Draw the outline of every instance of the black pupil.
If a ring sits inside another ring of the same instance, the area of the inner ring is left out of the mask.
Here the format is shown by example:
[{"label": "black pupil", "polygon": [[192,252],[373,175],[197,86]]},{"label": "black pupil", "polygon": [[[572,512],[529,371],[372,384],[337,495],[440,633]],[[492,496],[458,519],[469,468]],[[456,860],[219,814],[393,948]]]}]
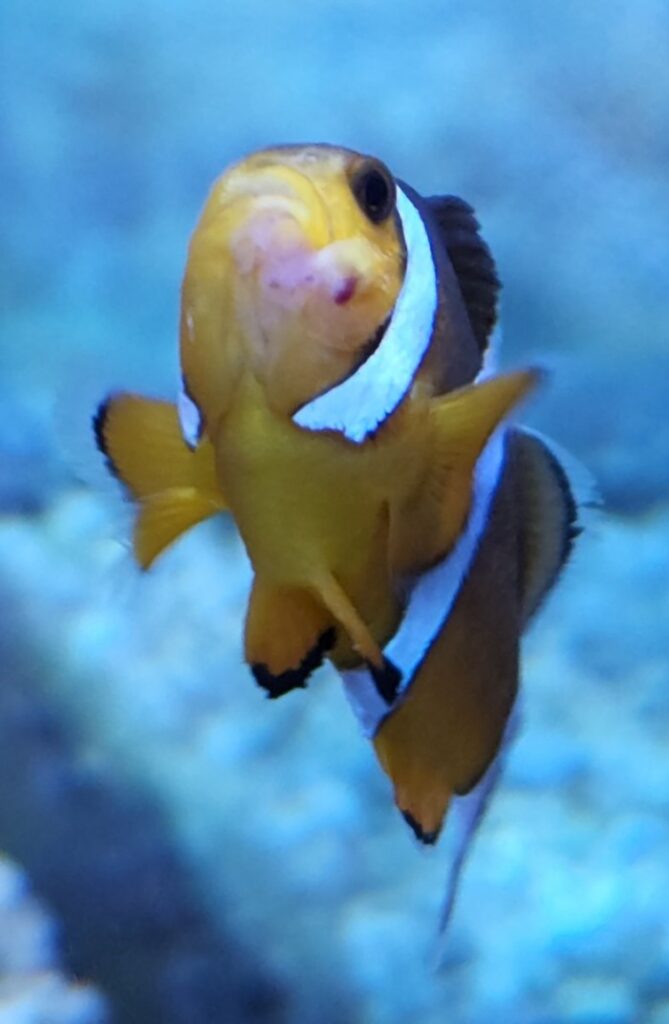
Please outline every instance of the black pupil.
[{"label": "black pupil", "polygon": [[392,186],[385,175],[379,169],[372,167],[361,172],[354,184],[354,191],[360,205],[365,213],[373,222],[378,223],[385,219],[391,211],[394,197]]},{"label": "black pupil", "polygon": [[364,191],[365,205],[369,212],[377,215],[384,210],[387,204],[389,196],[389,190],[388,185],[384,177],[377,171],[370,171],[365,178],[364,187]]}]

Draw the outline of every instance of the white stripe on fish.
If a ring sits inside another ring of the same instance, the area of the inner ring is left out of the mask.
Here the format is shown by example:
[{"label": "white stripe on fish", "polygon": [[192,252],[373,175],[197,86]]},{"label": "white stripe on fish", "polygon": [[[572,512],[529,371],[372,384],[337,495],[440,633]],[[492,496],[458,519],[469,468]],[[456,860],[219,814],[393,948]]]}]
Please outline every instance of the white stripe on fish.
[{"label": "white stripe on fish", "polygon": [[348,378],[305,405],[294,415],[293,420],[300,427],[314,431],[334,430],[344,434],[352,442],[361,443],[380,426],[397,407],[407,393],[431,341],[437,306],[437,275],[430,242],[421,215],[406,193],[397,186],[397,210],[401,221],[406,247],[406,269],[403,282],[387,329],[376,351]]}]

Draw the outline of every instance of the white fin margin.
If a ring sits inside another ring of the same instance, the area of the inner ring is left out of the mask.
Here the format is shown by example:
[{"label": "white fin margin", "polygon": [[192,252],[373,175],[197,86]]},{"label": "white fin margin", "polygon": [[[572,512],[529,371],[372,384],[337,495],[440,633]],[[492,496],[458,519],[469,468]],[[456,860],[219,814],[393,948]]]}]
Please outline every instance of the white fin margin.
[{"label": "white fin margin", "polygon": [[373,433],[398,406],[408,391],[431,341],[437,306],[437,288],[436,271],[429,238],[420,213],[398,184],[396,204],[405,239],[407,260],[404,278],[389,324],[377,349],[350,377],[305,405],[294,415],[293,420],[300,427],[314,431],[335,430],[345,435],[351,442],[360,443]]},{"label": "white fin margin", "polygon": [[438,929],[437,946],[435,950],[435,967],[439,967],[443,959],[444,935],[451,917],[457,893],[460,878],[468,853],[493,792],[499,782],[509,748],[519,732],[521,721],[520,700],[517,696],[505,727],[499,749],[482,778],[470,792],[463,796],[455,796],[451,801],[444,837],[448,851],[447,856],[446,881],[442,902]]},{"label": "white fin margin", "polygon": [[604,504],[603,499],[593,475],[579,459],[561,445],[537,430],[523,425],[522,432],[539,440],[555,458],[565,473],[574,499],[579,510],[592,510],[601,508]]},{"label": "white fin margin", "polygon": [[484,351],[482,365],[480,370],[475,379],[475,383],[479,383],[490,378],[497,372],[499,363],[499,354],[502,343],[502,333],[501,328],[498,324],[491,334],[489,342]]},{"label": "white fin margin", "polygon": [[182,385],[179,391],[177,401],[177,409],[183,438],[188,446],[192,449],[196,448],[200,439],[202,431],[202,418],[198,407],[188,395]]}]

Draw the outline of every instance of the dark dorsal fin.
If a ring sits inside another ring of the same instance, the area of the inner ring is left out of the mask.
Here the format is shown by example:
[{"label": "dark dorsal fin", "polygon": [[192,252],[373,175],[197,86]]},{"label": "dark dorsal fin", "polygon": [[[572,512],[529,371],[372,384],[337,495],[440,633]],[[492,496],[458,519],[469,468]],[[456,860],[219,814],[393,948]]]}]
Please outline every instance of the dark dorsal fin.
[{"label": "dark dorsal fin", "polygon": [[491,251],[480,234],[480,226],[472,207],[462,199],[454,196],[430,196],[427,201],[439,227],[458,281],[474,334],[481,351],[485,350],[497,318],[497,302],[501,286]]}]

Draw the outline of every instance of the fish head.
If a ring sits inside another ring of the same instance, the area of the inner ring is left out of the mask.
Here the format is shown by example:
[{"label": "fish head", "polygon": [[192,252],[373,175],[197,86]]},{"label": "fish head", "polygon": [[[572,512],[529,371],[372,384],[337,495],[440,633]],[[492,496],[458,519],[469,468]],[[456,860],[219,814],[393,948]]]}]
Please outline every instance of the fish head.
[{"label": "fish head", "polygon": [[189,365],[203,378],[208,372],[195,363],[210,360],[212,366],[242,365],[252,371],[273,410],[291,415],[297,408],[352,374],[378,343],[401,288],[405,260],[401,224],[396,212],[396,183],[391,173],[380,161],[352,151],[321,145],[265,149],[232,166],[216,182],[192,238],[182,294],[181,360]]}]

